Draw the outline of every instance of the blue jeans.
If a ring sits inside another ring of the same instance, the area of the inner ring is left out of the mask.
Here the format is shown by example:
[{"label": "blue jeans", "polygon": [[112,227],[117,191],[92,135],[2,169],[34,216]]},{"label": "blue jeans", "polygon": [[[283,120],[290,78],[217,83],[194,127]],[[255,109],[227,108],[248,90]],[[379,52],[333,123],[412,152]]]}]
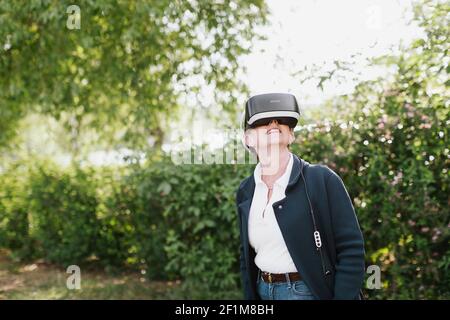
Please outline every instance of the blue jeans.
[{"label": "blue jeans", "polygon": [[262,300],[315,300],[315,298],[307,286],[304,281],[300,280],[291,282],[288,276],[286,276],[286,282],[267,283],[263,280],[259,270],[257,280],[257,290]]}]

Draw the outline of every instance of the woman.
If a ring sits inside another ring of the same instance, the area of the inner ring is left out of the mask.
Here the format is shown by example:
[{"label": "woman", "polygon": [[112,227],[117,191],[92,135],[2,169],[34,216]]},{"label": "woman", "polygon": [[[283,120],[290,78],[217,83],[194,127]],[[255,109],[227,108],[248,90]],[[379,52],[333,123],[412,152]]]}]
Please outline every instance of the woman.
[{"label": "woman", "polygon": [[363,239],[351,200],[340,177],[325,165],[313,165],[291,153],[288,146],[294,141],[294,129],[299,119],[299,109],[295,97],[289,94],[265,94],[252,97],[246,103],[243,143],[251,151],[257,154],[258,161],[253,174],[241,182],[236,197],[239,220],[241,244],[240,265],[244,291],[246,299],[282,300],[341,299],[357,299],[363,282],[365,268]]}]

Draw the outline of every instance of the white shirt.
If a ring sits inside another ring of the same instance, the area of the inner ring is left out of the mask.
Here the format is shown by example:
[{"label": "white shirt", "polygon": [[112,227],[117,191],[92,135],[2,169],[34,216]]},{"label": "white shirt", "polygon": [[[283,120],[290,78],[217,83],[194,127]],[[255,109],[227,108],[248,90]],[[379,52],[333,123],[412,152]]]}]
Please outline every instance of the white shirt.
[{"label": "white shirt", "polygon": [[259,162],[254,170],[255,188],[249,216],[249,243],[256,251],[255,263],[260,270],[272,273],[279,273],[298,272],[289,253],[277,221],[274,212],[272,205],[273,203],[285,198],[285,190],[289,180],[293,164],[293,156],[290,152],[290,158],[284,174],[274,183],[271,198],[267,202],[268,188],[265,183],[261,180],[261,166]]}]

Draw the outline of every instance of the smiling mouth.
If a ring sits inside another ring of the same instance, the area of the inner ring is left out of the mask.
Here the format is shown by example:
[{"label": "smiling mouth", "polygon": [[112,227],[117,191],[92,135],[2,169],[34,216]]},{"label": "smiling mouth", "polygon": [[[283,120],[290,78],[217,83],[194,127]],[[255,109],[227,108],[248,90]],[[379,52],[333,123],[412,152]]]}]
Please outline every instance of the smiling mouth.
[{"label": "smiling mouth", "polygon": [[279,129],[275,128],[268,130],[267,133],[268,135],[272,133],[281,133],[281,131]]}]

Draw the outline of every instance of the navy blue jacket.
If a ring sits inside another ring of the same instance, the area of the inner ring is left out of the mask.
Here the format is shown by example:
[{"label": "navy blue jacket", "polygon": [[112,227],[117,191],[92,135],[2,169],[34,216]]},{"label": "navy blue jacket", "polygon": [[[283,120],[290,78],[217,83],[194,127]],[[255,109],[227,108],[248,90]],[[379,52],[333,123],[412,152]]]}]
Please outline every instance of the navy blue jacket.
[{"label": "navy blue jacket", "polygon": [[[319,299],[357,299],[363,283],[365,271],[363,238],[351,200],[340,177],[325,165],[313,165],[293,154],[293,167],[285,193],[285,198],[273,204],[274,212],[288,250],[299,273],[315,297]],[[248,219],[255,186],[254,176],[252,175],[242,181],[237,192],[236,198],[241,240],[240,250],[240,263],[241,277],[245,298],[249,300],[260,300],[256,288],[256,284],[258,269],[254,262],[255,252],[249,243],[248,234]],[[316,218],[316,224],[322,240],[322,256],[316,247],[313,234],[314,230],[304,182],[300,173],[302,169]]]}]

